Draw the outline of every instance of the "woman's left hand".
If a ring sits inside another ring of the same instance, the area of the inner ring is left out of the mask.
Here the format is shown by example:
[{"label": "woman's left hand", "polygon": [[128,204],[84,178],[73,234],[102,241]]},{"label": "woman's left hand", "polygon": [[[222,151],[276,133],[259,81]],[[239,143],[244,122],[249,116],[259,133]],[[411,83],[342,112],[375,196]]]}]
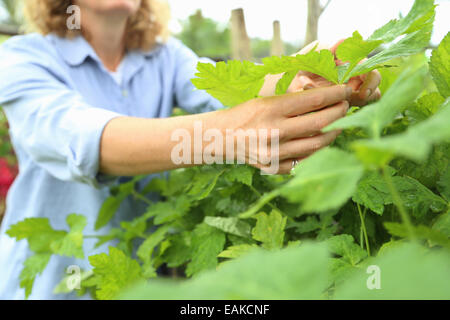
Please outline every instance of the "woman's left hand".
[{"label": "woman's left hand", "polygon": [[[347,84],[349,86],[354,90],[349,102],[351,106],[363,106],[369,103],[380,99],[381,93],[378,87],[381,81],[381,74],[376,70],[369,72],[369,73],[351,78]],[[300,71],[294,79],[289,87],[288,92],[295,92],[315,88],[332,86],[335,85],[322,77],[312,73],[303,71]],[[298,54],[304,54],[310,51],[317,45],[317,50],[328,49],[334,54],[339,45],[343,42],[343,39],[330,48],[327,48],[317,42],[314,42],[302,49]],[[341,65],[345,63],[335,58],[336,65]]]}]

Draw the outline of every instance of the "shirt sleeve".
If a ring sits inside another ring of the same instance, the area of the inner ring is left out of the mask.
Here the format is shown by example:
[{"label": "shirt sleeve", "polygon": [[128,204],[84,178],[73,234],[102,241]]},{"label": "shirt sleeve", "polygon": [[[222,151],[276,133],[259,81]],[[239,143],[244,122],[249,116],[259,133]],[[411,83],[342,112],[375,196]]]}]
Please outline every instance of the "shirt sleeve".
[{"label": "shirt sleeve", "polygon": [[7,48],[3,47],[0,51],[0,103],[3,107],[8,119],[10,126],[11,135],[15,145],[22,150],[37,164],[58,179],[66,181],[75,181],[89,184],[95,187],[111,182],[111,177],[99,174],[99,160],[100,140],[104,128],[109,121],[121,115],[105,109],[95,108],[87,104],[78,93],[67,86],[60,72],[50,69],[48,61],[37,61],[36,57],[28,56],[23,48]]},{"label": "shirt sleeve", "polygon": [[196,89],[194,85],[192,84],[191,79],[195,77],[196,69],[198,62],[206,62],[213,63],[215,62],[207,58],[199,58],[193,51],[183,44],[179,40],[171,39],[171,44],[175,53],[176,64],[175,85],[175,101],[177,106],[191,113],[197,113],[213,111],[223,108],[223,105],[218,100],[214,98],[205,91]]}]

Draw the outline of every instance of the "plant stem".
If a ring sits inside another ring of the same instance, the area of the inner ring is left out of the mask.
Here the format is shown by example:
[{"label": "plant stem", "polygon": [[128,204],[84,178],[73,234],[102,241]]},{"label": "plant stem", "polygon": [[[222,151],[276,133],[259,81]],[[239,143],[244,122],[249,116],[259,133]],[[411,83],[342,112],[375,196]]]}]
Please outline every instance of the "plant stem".
[{"label": "plant stem", "polygon": [[403,204],[403,202],[395,186],[389,173],[386,169],[386,167],[382,168],[383,173],[383,177],[391,193],[393,200],[394,205],[396,206],[399,211],[402,221],[406,229],[410,239],[414,239],[415,238],[414,229],[408,214]]},{"label": "plant stem", "polygon": [[144,202],[149,205],[153,205],[154,203],[150,200],[148,199],[144,196],[139,193],[135,190],[133,190],[132,193],[133,196],[138,199]]},{"label": "plant stem", "polygon": [[[284,213],[280,210],[274,205],[272,203],[268,202],[267,205],[268,205],[274,210],[283,215],[287,217],[287,219],[291,221],[291,222],[295,222],[295,220]],[[255,188],[251,185],[250,184],[250,188],[257,196],[262,197],[261,193]]]},{"label": "plant stem", "polygon": [[363,215],[359,203],[357,203],[357,206],[361,222],[361,229],[363,233],[365,241],[365,244],[368,255],[371,256],[370,249],[370,247],[367,232],[365,224],[365,210]]}]

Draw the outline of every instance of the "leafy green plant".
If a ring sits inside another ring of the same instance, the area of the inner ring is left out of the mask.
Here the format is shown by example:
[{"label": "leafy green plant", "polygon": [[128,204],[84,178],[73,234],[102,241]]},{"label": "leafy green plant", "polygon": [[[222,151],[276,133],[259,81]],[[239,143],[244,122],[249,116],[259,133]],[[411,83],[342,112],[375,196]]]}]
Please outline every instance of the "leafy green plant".
[{"label": "leafy green plant", "polygon": [[[134,186],[141,177],[111,189],[111,197],[106,200],[99,213],[96,229],[106,225],[124,199],[131,196],[146,203],[148,207],[137,219],[122,222],[121,228],[112,229],[109,235],[98,237],[98,245],[114,239],[118,242],[108,253],[88,257],[94,269],[86,271],[80,295],[89,287],[100,300],[118,297],[121,291],[140,279],[141,284],[127,291],[122,297],[159,299],[168,298],[256,299],[375,298],[448,298],[450,243],[450,130],[449,69],[450,33],[445,37],[428,62],[423,53],[430,39],[435,10],[434,1],[417,0],[407,17],[391,21],[364,40],[357,31],[339,47],[336,54],[345,64],[337,67],[334,56],[329,50],[314,51],[293,57],[269,57],[260,66],[246,61],[198,65],[198,73],[193,83],[231,107],[257,97],[266,75],[284,73],[277,86],[276,94],[283,94],[299,69],[312,72],[334,83],[344,83],[352,77],[379,68],[385,71],[402,57],[423,55],[421,59],[411,58],[399,74],[392,72],[382,85],[384,94],[381,100],[361,109],[353,108],[347,117],[332,124],[326,130],[345,129],[333,146],[318,152],[298,165],[292,176],[263,176],[252,167],[241,165],[213,165],[172,171],[169,176],[153,180],[139,193]],[[37,262],[26,260],[22,285],[30,292],[34,278],[44,268],[48,255],[81,253],[68,234],[52,230],[48,221],[28,219],[10,228],[9,234],[18,239],[27,239]],[[193,280],[171,282],[153,279],[162,265],[178,269]],[[368,291],[366,284],[366,270],[371,264],[382,268],[382,291]],[[154,204],[145,197],[150,192],[159,192],[165,199]],[[430,73],[438,91],[430,91],[426,82]],[[35,234],[48,235],[43,243],[35,243]],[[73,231],[79,239],[81,221]],[[58,292],[69,292],[62,281]],[[378,53],[364,61],[376,48]],[[34,228],[37,222],[42,228]]]}]

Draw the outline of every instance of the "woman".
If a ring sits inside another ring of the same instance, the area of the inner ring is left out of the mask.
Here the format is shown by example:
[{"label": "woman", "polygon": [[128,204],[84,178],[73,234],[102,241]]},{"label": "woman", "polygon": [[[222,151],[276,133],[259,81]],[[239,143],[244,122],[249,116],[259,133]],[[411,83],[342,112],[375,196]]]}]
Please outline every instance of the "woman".
[{"label": "woman", "polygon": [[[93,227],[99,208],[108,195],[108,186],[123,181],[125,176],[155,173],[182,167],[171,162],[171,151],[177,142],[171,141],[171,134],[176,129],[182,128],[192,132],[195,121],[202,121],[204,129],[215,128],[223,132],[227,129],[244,129],[275,128],[280,130],[280,160],[279,173],[288,173],[292,167],[293,160],[301,159],[330,144],[339,132],[319,133],[324,126],[344,116],[348,108],[352,90],[344,86],[324,87],[283,96],[255,99],[231,109],[222,110],[219,102],[202,91],[194,91],[191,82],[198,59],[195,54],[176,40],[166,38],[167,15],[164,7],[154,0],[29,0],[26,5],[28,19],[40,33],[13,38],[4,44],[0,51],[0,102],[3,106],[11,126],[11,135],[20,166],[20,173],[8,195],[7,210],[0,232],[0,299],[24,299],[24,290],[19,287],[19,276],[23,263],[31,254],[25,241],[16,242],[5,234],[10,226],[28,217],[49,218],[54,229],[66,229],[65,217],[71,213],[81,213],[88,217],[87,234],[94,234]],[[90,268],[87,261],[52,256],[45,271],[36,278],[31,298],[62,298],[51,294],[69,265],[77,265],[84,269]],[[352,95],[365,102],[377,98],[379,77],[372,74],[365,82],[356,78],[356,89],[363,88]],[[128,199],[121,207],[115,219],[102,231],[106,232],[121,220],[132,219],[139,205]],[[66,27],[67,9],[71,5],[77,5],[81,10],[81,30],[70,30]],[[273,95],[277,77],[268,77],[260,94],[266,96]],[[301,89],[304,84],[313,85],[318,84],[301,73],[292,85],[292,89]],[[169,119],[174,104],[193,113],[203,113]],[[87,240],[84,247],[89,254],[106,251],[106,246],[94,249],[94,242]],[[258,149],[246,152],[246,159],[259,158]],[[221,157],[232,157],[224,151]],[[254,166],[265,169],[261,163]],[[313,114],[309,112],[324,109]]]}]

